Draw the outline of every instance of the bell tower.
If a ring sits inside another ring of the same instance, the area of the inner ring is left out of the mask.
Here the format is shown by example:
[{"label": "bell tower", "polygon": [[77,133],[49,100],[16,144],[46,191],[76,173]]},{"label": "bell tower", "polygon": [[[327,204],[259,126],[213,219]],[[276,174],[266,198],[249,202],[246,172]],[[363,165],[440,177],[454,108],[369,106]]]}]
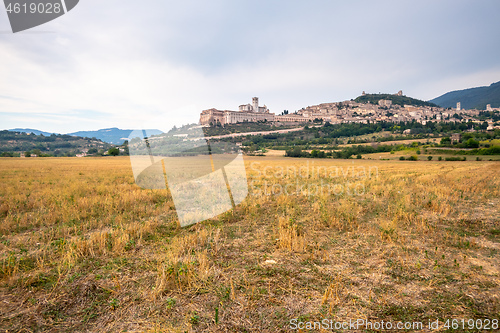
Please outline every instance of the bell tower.
[{"label": "bell tower", "polygon": [[253,111],[255,112],[259,112],[258,99],[258,97],[253,97],[252,99]]}]

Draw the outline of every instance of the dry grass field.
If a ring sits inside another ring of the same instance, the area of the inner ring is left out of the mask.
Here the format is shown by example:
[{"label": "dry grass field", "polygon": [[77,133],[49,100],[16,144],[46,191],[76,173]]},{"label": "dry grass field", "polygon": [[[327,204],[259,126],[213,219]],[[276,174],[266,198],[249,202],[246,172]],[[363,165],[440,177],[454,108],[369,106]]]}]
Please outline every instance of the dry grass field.
[{"label": "dry grass field", "polygon": [[143,190],[135,185],[128,158],[66,158],[0,159],[0,332],[284,332],[290,330],[290,320],[317,321],[327,318],[336,321],[361,319],[398,322],[456,319],[500,319],[500,162],[453,162],[298,159],[270,156],[246,158],[250,194],[234,211],[187,228],[178,228],[173,202],[166,190]]}]

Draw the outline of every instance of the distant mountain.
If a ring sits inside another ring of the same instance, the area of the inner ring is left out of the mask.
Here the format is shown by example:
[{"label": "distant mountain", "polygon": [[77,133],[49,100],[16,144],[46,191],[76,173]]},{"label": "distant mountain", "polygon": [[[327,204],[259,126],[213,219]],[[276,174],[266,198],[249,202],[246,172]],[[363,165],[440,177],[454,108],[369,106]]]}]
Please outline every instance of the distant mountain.
[{"label": "distant mountain", "polygon": [[441,96],[429,101],[445,108],[450,107],[454,108],[459,101],[463,109],[476,109],[485,110],[487,104],[491,104],[492,109],[500,107],[500,81],[487,86],[479,87],[449,92]]},{"label": "distant mountain", "polygon": [[46,132],[34,129],[24,128],[17,128],[13,129],[9,129],[8,131],[14,132],[25,133],[33,133],[37,135],[41,135],[42,134],[45,136],[49,136],[52,134],[56,134],[58,133],[54,133]]},{"label": "distant mountain", "polygon": [[[109,143],[120,145],[125,141],[133,130],[127,130],[116,128],[109,128],[105,129],[101,129],[96,131],[80,131],[72,133],[68,133],[68,135],[84,137],[95,138],[103,141]],[[156,135],[164,133],[160,130],[152,129],[154,130],[147,129],[149,135]]]},{"label": "distant mountain", "polygon": [[366,94],[356,98],[354,101],[358,103],[367,103],[369,102],[373,104],[377,104],[379,100],[391,100],[393,105],[399,105],[403,107],[404,105],[423,106],[427,106],[434,107],[438,106],[432,103],[405,96],[394,95],[390,94]]}]

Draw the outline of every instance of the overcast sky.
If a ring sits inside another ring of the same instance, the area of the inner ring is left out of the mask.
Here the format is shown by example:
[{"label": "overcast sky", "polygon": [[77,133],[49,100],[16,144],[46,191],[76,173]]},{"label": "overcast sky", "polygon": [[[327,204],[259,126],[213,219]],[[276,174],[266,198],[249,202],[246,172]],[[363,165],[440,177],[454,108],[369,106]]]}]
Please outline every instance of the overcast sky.
[{"label": "overcast sky", "polygon": [[[363,90],[370,93],[395,93],[400,89],[407,96],[428,100],[452,90],[487,85],[500,80],[500,0],[343,1],[223,0],[201,1],[164,1],[82,0],[73,10],[58,19],[23,33],[12,34],[4,7],[0,7],[0,129],[25,127],[62,133],[111,127],[132,128],[147,126],[167,130],[170,125],[198,122],[200,110],[212,107],[233,110],[257,96],[273,113],[280,113],[285,109],[293,111],[309,105],[346,100],[359,96]],[[169,120],[163,123],[154,120],[160,115]]]}]

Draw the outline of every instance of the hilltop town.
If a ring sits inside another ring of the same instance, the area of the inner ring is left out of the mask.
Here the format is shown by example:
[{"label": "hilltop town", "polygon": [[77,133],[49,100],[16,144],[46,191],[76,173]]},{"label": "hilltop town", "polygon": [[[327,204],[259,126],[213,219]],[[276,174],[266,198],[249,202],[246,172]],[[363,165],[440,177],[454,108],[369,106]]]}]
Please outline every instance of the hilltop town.
[{"label": "hilltop town", "polygon": [[[277,125],[291,125],[295,123],[302,123],[319,120],[333,124],[351,123],[402,122],[410,122],[414,121],[425,125],[428,121],[441,122],[466,122],[471,121],[482,125],[486,119],[478,119],[482,112],[497,112],[500,108],[491,108],[491,105],[487,105],[486,110],[468,109],[462,109],[460,102],[453,108],[443,108],[433,104],[404,96],[402,90],[397,93],[392,95],[386,94],[368,94],[364,92],[357,99],[340,102],[326,103],[306,107],[289,114],[287,110],[279,114],[272,113],[265,105],[260,107],[258,98],[254,97],[251,104],[240,105],[238,111],[210,109],[202,111],[200,115],[200,124],[206,127],[210,126],[232,124],[244,122],[271,122]],[[497,127],[493,119],[487,119],[489,130]]]}]

